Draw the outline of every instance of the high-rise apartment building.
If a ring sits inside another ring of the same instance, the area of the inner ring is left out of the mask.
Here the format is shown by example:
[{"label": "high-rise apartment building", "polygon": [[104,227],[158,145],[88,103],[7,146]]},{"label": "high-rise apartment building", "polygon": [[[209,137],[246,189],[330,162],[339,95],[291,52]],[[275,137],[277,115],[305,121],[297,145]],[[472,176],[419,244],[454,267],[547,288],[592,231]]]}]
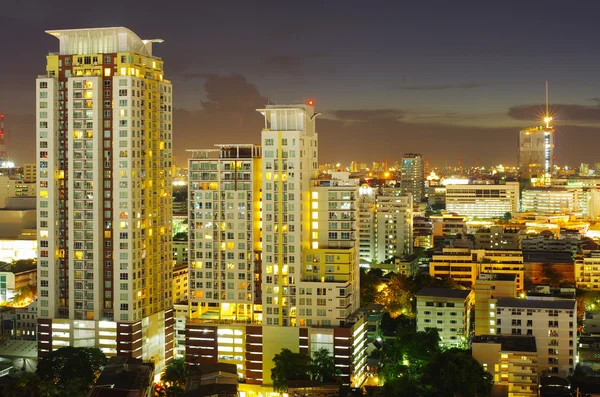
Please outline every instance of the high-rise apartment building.
[{"label": "high-rise apartment building", "polygon": [[403,157],[402,161],[401,184],[404,194],[412,195],[413,199],[413,202],[421,202],[425,196],[425,186],[424,165],[422,155],[413,153],[406,153]]},{"label": "high-rise apartment building", "polygon": [[413,249],[413,205],[412,196],[402,194],[399,188],[372,188],[364,185],[360,189],[359,212],[359,246],[361,263],[370,264],[373,260],[380,263],[387,260],[411,254]]},{"label": "high-rise apartment building", "polygon": [[554,139],[555,131],[551,125],[547,124],[546,126],[537,126],[520,130],[519,135],[519,169],[521,173],[531,178],[546,179],[550,178],[554,164]]},{"label": "high-rise apartment building", "polygon": [[192,317],[221,320],[258,320],[260,315],[255,313],[254,304],[260,293],[260,284],[256,285],[254,279],[261,275],[256,256],[260,250],[260,227],[261,151],[258,145],[217,145],[217,149],[193,150],[188,169],[189,219],[188,225],[189,237],[189,280]]},{"label": "high-rise apartment building", "polygon": [[194,150],[189,161],[189,268],[191,313],[186,328],[186,360],[189,364],[223,362],[236,364],[239,376],[248,384],[271,384],[272,358],[284,348],[309,355],[323,347],[330,352],[340,370],[343,384],[358,385],[364,380],[366,364],[366,326],[364,318],[359,315],[358,181],[341,172],[330,179],[317,179],[317,139],[314,108],[309,104],[272,106],[258,110],[266,117],[260,145],[219,145],[217,150]]},{"label": "high-rise apartment building", "polygon": [[39,352],[41,356],[62,346],[97,346],[107,355],[125,355],[154,362],[159,372],[171,358],[173,341],[171,228],[172,90],[170,82],[164,78],[163,61],[152,54],[152,40],[141,40],[134,32],[122,27],[47,31],[59,40],[59,52],[47,55],[46,73],[36,80],[36,91],[38,188],[37,195],[38,234]]}]

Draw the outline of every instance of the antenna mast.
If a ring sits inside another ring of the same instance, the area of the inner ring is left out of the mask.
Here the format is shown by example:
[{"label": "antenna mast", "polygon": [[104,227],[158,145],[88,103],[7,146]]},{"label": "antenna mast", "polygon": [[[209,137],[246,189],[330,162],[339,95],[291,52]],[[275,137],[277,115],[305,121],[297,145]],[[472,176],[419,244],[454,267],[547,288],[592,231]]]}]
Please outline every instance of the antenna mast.
[{"label": "antenna mast", "polygon": [[7,160],[7,156],[5,144],[4,123],[4,114],[0,114],[0,161],[5,161]]},{"label": "antenna mast", "polygon": [[552,118],[549,113],[549,98],[548,81],[546,81],[546,106],[544,118],[544,121],[546,125],[546,128],[550,128],[550,123],[552,120]]}]

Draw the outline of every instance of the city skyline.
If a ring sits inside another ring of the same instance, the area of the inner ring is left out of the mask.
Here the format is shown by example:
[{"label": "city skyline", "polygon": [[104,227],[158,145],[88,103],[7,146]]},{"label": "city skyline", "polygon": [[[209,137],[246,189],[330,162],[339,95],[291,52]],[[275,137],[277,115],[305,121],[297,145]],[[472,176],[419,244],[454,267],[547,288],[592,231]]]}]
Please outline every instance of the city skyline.
[{"label": "city skyline", "polygon": [[[568,11],[547,2],[543,8],[533,3],[514,9],[509,2],[494,6],[438,4],[433,11],[418,4],[406,10],[401,3],[376,7],[349,1],[343,9],[335,4],[306,5],[292,14],[268,5],[258,11],[248,4],[233,2],[239,12],[229,13],[226,4],[163,8],[150,1],[146,16],[138,12],[134,5],[122,4],[118,8],[102,7],[103,12],[75,13],[76,7],[55,8],[43,3],[13,4],[6,6],[0,21],[6,30],[19,30],[19,39],[5,43],[4,57],[17,60],[2,63],[0,111],[6,115],[6,129],[11,132],[9,150],[18,163],[32,162],[34,155],[30,141],[34,136],[35,125],[30,80],[44,66],[34,55],[52,49],[52,40],[43,30],[71,27],[127,26],[143,35],[152,34],[171,44],[156,46],[157,55],[170,60],[169,72],[176,92],[174,107],[174,150],[179,166],[185,165],[187,144],[199,146],[243,141],[262,124],[254,109],[273,103],[298,103],[311,97],[322,114],[318,128],[323,143],[322,162],[399,160],[404,152],[421,152],[432,166],[455,165],[460,155],[463,166],[475,165],[478,153],[482,164],[517,164],[518,130],[535,125],[543,108],[544,81],[549,79],[551,108],[556,112],[556,163],[574,165],[598,160],[588,141],[599,131],[600,109],[597,105],[595,66],[600,58],[587,50],[593,48],[595,4]],[[542,33],[530,27],[543,23],[553,24]]]}]

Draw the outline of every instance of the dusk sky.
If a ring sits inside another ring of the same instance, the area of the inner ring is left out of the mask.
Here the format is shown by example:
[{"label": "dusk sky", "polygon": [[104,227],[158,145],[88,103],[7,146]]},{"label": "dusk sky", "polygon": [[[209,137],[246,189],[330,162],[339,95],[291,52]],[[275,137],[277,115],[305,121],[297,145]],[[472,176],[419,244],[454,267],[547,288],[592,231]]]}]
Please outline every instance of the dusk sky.
[{"label": "dusk sky", "polygon": [[534,1],[458,2],[436,1],[203,1],[76,1],[0,0],[0,112],[6,115],[5,127],[10,130],[10,153],[17,162],[31,162],[34,158],[35,116],[35,77],[45,72],[45,54],[58,50],[58,41],[44,30],[116,26],[127,26],[143,39],[162,38],[166,42],[154,45],[154,54],[165,60],[165,74],[174,86],[174,146],[178,164],[185,167],[186,149],[209,147],[217,143],[259,143],[262,117],[253,110],[268,103],[294,103],[312,98],[322,116],[317,120],[321,162],[398,160],[404,152],[421,152],[433,166],[455,165],[460,155],[463,165],[474,165],[478,153],[483,165],[502,163],[516,165],[518,128],[533,125],[543,108],[546,79],[550,85],[550,100],[556,124],[556,161],[559,165],[600,162],[597,143],[600,131],[600,22],[600,2]]}]

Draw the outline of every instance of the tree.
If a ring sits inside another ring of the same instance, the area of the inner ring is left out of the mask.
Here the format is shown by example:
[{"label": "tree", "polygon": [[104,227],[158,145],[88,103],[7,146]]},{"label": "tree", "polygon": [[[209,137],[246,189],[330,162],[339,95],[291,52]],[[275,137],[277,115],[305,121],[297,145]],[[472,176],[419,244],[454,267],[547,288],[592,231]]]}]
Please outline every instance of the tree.
[{"label": "tree", "polygon": [[46,356],[40,359],[36,373],[40,380],[54,384],[61,393],[67,395],[85,395],[87,391],[94,383],[103,367],[107,363],[107,359],[100,349],[96,348],[72,347],[64,347],[51,352]]},{"label": "tree", "polygon": [[337,368],[335,364],[334,358],[332,357],[327,349],[322,348],[315,352],[313,354],[311,370],[312,379],[323,382],[334,382],[341,373]]},{"label": "tree", "polygon": [[280,351],[280,353],[275,355],[273,359],[274,366],[271,370],[271,376],[273,384],[273,389],[278,392],[283,392],[287,391],[289,381],[310,380],[311,360],[309,356],[299,353],[295,353],[285,348]]},{"label": "tree", "polygon": [[384,306],[384,309],[394,317],[398,316],[399,314],[412,315],[412,304],[413,296],[410,291],[410,280],[406,276],[398,274],[392,274],[389,279],[388,283],[383,285],[378,291],[375,302]]},{"label": "tree", "polygon": [[435,354],[423,370],[422,381],[426,384],[432,386],[435,391],[434,395],[442,397],[452,397],[456,395],[460,395],[464,397],[487,396],[491,393],[493,382],[491,374],[486,371],[472,356],[469,351],[454,348]]},{"label": "tree", "polygon": [[542,275],[544,279],[544,283],[545,283],[553,287],[559,287],[563,281],[562,274],[554,268],[552,264],[546,264],[542,266]]},{"label": "tree", "polygon": [[511,220],[512,218],[512,214],[509,212],[507,212],[503,215],[502,220],[506,222],[507,222]]},{"label": "tree", "polygon": [[176,358],[165,368],[165,372],[161,376],[161,381],[162,381],[172,387],[177,387],[184,388],[186,381],[188,373],[187,367],[184,358]]}]

